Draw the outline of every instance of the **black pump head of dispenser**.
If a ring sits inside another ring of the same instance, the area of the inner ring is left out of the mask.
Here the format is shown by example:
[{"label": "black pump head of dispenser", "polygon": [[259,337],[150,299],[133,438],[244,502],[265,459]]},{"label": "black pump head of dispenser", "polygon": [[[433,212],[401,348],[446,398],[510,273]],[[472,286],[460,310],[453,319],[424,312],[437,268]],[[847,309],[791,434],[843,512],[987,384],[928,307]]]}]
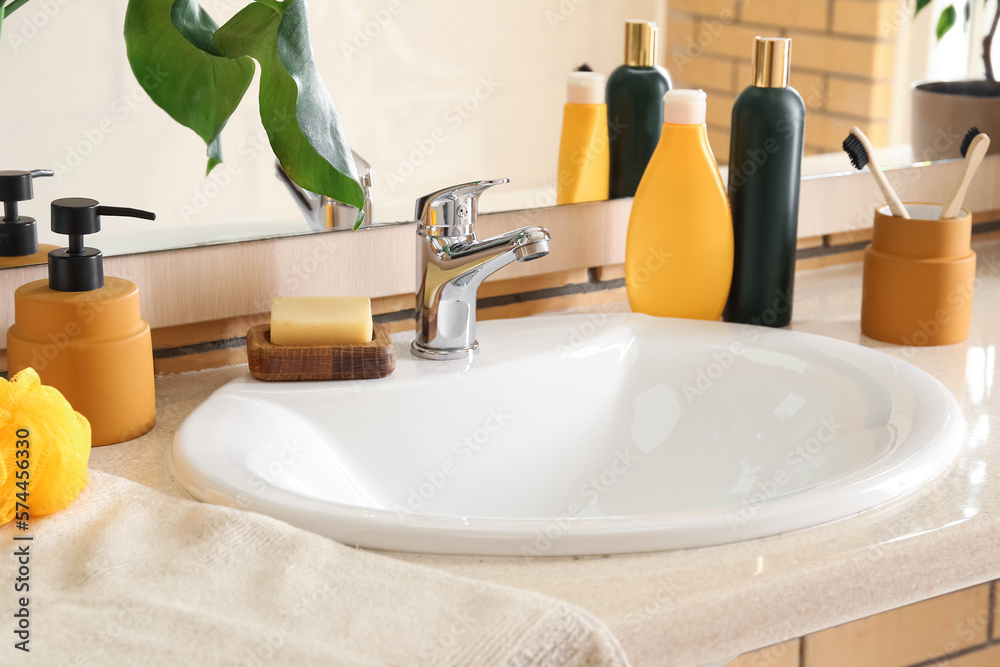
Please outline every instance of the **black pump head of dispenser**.
[{"label": "black pump head of dispenser", "polygon": [[51,205],[51,227],[53,232],[69,235],[69,247],[51,251],[48,258],[49,288],[64,292],[80,292],[101,289],[104,285],[103,256],[100,250],[84,246],[84,235],[99,232],[101,228],[100,216],[104,215],[155,220],[155,214],[140,209],[101,206],[96,200],[85,198],[66,198],[53,201]]},{"label": "black pump head of dispenser", "polygon": [[0,224],[0,257],[19,257],[31,255],[38,252],[37,236],[35,219],[28,217],[20,217],[18,213],[18,202],[33,199],[33,179],[39,177],[50,177],[54,175],[54,171],[39,169],[30,171],[10,170],[0,171],[0,200],[4,205],[4,216]]}]

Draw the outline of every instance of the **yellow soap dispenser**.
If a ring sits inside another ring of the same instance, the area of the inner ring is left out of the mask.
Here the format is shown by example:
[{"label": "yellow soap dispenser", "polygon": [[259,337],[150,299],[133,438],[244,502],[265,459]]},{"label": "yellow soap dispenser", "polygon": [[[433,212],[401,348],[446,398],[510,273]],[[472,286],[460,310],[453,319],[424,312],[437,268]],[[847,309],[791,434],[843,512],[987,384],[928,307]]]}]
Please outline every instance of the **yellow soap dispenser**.
[{"label": "yellow soap dispenser", "polygon": [[50,177],[55,173],[50,170],[38,169],[31,171],[9,170],[0,171],[0,200],[4,205],[4,216],[0,224],[0,268],[5,268],[45,263],[48,252],[57,248],[53,245],[38,244],[35,218],[19,216],[17,203],[33,199],[33,178]]},{"label": "yellow soap dispenser", "polygon": [[629,301],[633,311],[659,316],[711,320],[720,319],[727,300],[733,273],[734,241],[731,212],[726,190],[708,141],[706,126],[706,94],[699,90],[672,90],[664,95],[664,123],[660,139],[643,175],[634,199],[627,233],[625,279]]},{"label": "yellow soap dispenser", "polygon": [[48,278],[26,284],[14,291],[15,322],[7,334],[8,372],[12,376],[28,366],[34,368],[43,383],[54,387],[92,424],[92,446],[115,444],[148,433],[155,423],[155,396],[150,326],[141,318],[138,287],[129,280],[103,276],[103,254],[97,249],[84,246],[84,235],[100,231],[100,215],[156,219],[153,213],[135,209],[103,206],[93,199],[69,198],[51,202],[51,225],[53,232],[69,235],[69,247],[48,253]]}]

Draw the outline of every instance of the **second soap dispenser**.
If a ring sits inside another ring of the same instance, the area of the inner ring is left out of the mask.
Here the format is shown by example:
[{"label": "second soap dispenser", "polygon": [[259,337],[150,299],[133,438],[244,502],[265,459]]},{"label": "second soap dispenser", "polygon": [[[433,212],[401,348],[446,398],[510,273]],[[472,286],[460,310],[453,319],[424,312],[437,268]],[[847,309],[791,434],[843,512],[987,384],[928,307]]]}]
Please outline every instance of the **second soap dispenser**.
[{"label": "second soap dispenser", "polygon": [[4,268],[44,263],[47,252],[54,250],[56,246],[44,244],[40,246],[37,241],[36,223],[34,218],[19,215],[18,203],[33,199],[33,179],[40,177],[50,177],[54,175],[52,170],[38,169],[32,171],[10,170],[0,171],[0,200],[4,205],[4,215],[0,225],[0,268]]},{"label": "second soap dispenser", "polygon": [[132,281],[104,276],[102,252],[84,245],[84,235],[99,232],[101,215],[156,219],[153,213],[136,209],[102,206],[93,199],[69,198],[51,202],[51,230],[69,236],[69,247],[48,253],[48,278],[20,286],[14,294],[15,322],[7,334],[8,372],[12,376],[26,367],[33,367],[44,384],[55,387],[92,425],[92,446],[115,444],[145,434],[155,424],[155,396],[150,326],[141,318],[138,287]]}]

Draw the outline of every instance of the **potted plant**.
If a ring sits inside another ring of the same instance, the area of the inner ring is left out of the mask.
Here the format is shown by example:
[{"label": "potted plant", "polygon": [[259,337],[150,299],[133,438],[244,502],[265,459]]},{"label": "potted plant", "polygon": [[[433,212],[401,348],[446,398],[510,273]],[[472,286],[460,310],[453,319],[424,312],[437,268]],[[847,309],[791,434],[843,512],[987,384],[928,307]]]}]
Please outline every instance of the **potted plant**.
[{"label": "potted plant", "polygon": [[[991,54],[993,41],[1000,23],[1000,2],[983,41],[983,59],[986,79],[958,81],[916,82],[912,88],[913,112],[912,133],[912,145],[915,159],[922,160],[960,157],[961,139],[972,125],[994,138],[1000,136],[1000,84],[996,79]],[[958,12],[955,5],[948,5],[939,16],[936,26],[936,36],[938,41],[958,24]],[[916,0],[916,15],[929,4],[933,0]],[[967,23],[970,12],[970,3],[977,0],[971,0],[964,5],[963,12]],[[1000,141],[992,143],[989,152],[1000,152]]]},{"label": "potted plant", "polygon": [[[304,189],[363,210],[365,199],[354,160],[332,101],[318,73],[311,45],[306,0],[253,0],[220,27],[195,0],[129,0],[124,25],[127,56],[134,75],[151,99],[178,122],[194,131],[207,143],[207,173],[222,162],[221,132],[246,93],[258,64],[261,70],[259,104],[261,120],[278,161],[289,178]],[[0,23],[29,0],[0,0]]]}]

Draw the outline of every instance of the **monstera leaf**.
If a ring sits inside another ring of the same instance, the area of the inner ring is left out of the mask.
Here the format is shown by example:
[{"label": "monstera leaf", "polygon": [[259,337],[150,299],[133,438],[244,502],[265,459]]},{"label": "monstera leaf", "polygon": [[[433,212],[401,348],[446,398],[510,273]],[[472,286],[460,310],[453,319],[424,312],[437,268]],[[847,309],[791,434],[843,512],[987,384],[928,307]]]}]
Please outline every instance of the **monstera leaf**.
[{"label": "monstera leaf", "polygon": [[305,0],[255,0],[220,28],[194,0],[129,0],[125,28],[128,57],[135,76],[154,102],[179,122],[195,131],[208,145],[209,171],[221,161],[220,133],[247,90],[254,72],[254,59],[262,68],[259,102],[261,119],[273,150],[287,175],[301,187],[362,209],[365,199],[357,176],[356,167],[332,100],[318,73],[312,51]]},{"label": "monstera leaf", "polygon": [[128,59],[136,78],[153,101],[179,123],[195,131],[208,145],[208,172],[222,161],[220,134],[227,121],[242,99],[253,78],[254,64],[250,58],[231,59],[223,55],[215,46],[212,37],[218,26],[201,8],[195,0],[130,0],[125,17],[125,34]]},{"label": "monstera leaf", "polygon": [[301,187],[362,209],[365,195],[358,181],[355,164],[338,116],[328,92],[319,76],[313,56],[305,0],[286,0],[279,2],[259,1],[244,8],[215,33],[215,44],[231,58],[253,57],[261,66],[259,103],[261,119],[273,150],[286,173]]}]

